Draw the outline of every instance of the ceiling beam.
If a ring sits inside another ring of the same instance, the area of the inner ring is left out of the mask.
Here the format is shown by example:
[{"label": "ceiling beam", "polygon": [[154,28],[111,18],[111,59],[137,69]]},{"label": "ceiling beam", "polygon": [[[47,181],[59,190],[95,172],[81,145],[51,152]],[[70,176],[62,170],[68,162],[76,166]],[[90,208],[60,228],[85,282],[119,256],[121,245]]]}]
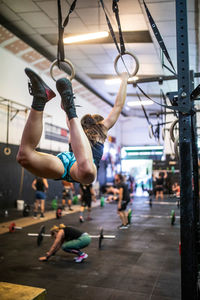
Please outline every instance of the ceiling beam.
[{"label": "ceiling beam", "polygon": [[[152,40],[149,31],[145,30],[143,31],[127,31],[129,32],[123,31],[123,37],[126,42],[126,44],[131,43],[152,43]],[[109,32],[109,34],[108,37],[103,38],[99,39],[84,41],[75,43],[76,45],[95,44],[105,44],[109,43],[111,44],[113,43],[113,39]],[[45,34],[41,36],[48,41],[51,45],[57,45],[57,34],[53,33],[49,34]],[[116,39],[119,40],[119,33],[117,32],[115,32]],[[70,37],[73,35],[64,35],[64,38]],[[75,34],[78,35],[80,34]]]}]

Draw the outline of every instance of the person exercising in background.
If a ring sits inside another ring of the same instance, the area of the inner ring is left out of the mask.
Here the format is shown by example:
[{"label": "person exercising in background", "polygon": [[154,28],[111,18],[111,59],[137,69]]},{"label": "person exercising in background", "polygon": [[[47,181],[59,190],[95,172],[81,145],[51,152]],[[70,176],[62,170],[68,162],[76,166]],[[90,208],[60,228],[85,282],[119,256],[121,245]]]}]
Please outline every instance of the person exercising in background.
[{"label": "person exercising in background", "polygon": [[34,218],[37,218],[38,210],[40,205],[41,214],[40,217],[43,218],[44,218],[45,205],[46,193],[46,192],[48,188],[48,184],[47,179],[39,177],[37,177],[33,180],[32,184],[32,188],[36,191],[35,194],[34,212]]},{"label": "person exercising in background", "polygon": [[74,187],[73,183],[65,181],[66,180],[62,180],[63,187],[62,198],[62,207],[64,211],[65,209],[66,202],[67,200],[67,204],[70,211],[74,211],[73,210],[71,206],[72,206],[72,201],[73,197]]},{"label": "person exercising in background", "polygon": [[167,176],[167,172],[165,171],[162,172],[159,172],[159,176],[157,177],[156,178],[155,186],[156,196],[156,200],[160,199],[158,198],[160,197],[162,201],[164,197],[164,181]]},{"label": "person exercising in background", "polygon": [[128,189],[128,185],[124,183],[124,177],[120,174],[116,174],[115,176],[115,180],[116,188],[118,188],[119,192],[118,209],[118,211],[122,224],[117,228],[122,229],[127,229],[128,227],[128,213],[126,210],[127,206],[130,201],[130,194]]},{"label": "person exercising in background", "polygon": [[126,97],[128,74],[124,72],[121,76],[122,81],[113,107],[110,113],[105,119],[101,116],[97,114],[93,115],[88,114],[83,117],[80,122],[77,116],[71,82],[65,78],[57,79],[56,86],[61,98],[61,108],[65,111],[71,139],[72,152],[62,152],[56,156],[49,154],[36,151],[36,148],[41,138],[43,127],[43,111],[46,103],[56,96],[55,94],[35,72],[26,67],[25,72],[30,79],[29,86],[29,90],[33,97],[32,107],[24,129],[17,157],[17,161],[26,169],[37,176],[54,179],[66,180],[70,182],[78,182],[84,184],[90,184],[95,180],[99,164],[103,154],[104,144],[108,131],[116,122],[123,108]]},{"label": "person exercising in background", "polygon": [[80,215],[79,219],[81,223],[84,222],[84,218],[83,214],[86,206],[87,208],[87,212],[88,214],[87,219],[88,221],[92,220],[91,215],[91,210],[92,210],[91,206],[92,200],[95,201],[96,201],[96,195],[94,190],[92,184],[84,185],[80,184],[80,188],[81,202]]},{"label": "person exercising in background", "polygon": [[91,238],[88,233],[85,233],[73,227],[62,224],[58,225],[60,226],[54,225],[50,230],[52,236],[55,240],[49,251],[46,254],[46,255],[39,258],[40,261],[46,261],[53,255],[54,255],[61,247],[63,251],[77,255],[74,259],[76,263],[80,263],[88,257],[88,254],[85,253],[81,251],[81,250],[89,245],[91,241]]}]

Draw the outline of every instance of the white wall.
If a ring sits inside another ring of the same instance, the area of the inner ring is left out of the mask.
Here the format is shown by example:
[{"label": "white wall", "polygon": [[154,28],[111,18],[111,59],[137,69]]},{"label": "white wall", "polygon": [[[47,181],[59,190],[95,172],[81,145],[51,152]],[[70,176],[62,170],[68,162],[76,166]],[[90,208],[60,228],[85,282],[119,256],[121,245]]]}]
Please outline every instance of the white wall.
[{"label": "white wall", "polygon": [[[121,142],[123,146],[146,145],[158,145],[157,141],[153,137],[152,140],[149,136],[149,127],[147,122],[145,118],[138,118],[134,117],[136,118],[128,118],[123,121],[121,127],[121,136],[122,138]],[[163,144],[163,141],[161,141],[161,144]]]}]

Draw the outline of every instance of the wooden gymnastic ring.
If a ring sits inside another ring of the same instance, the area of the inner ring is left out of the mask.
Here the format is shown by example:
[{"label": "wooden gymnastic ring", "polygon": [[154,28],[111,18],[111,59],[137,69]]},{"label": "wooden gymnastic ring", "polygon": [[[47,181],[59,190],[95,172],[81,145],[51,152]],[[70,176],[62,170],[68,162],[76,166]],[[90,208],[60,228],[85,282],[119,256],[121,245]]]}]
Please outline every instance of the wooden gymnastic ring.
[{"label": "wooden gymnastic ring", "polygon": [[169,132],[170,130],[170,136],[172,141],[175,142],[174,129],[179,120],[177,119],[174,121],[173,122],[170,127]]},{"label": "wooden gymnastic ring", "polygon": [[151,125],[153,124],[149,125],[149,138],[152,139],[154,135],[153,130],[153,126]]},{"label": "wooden gymnastic ring", "polygon": [[9,147],[5,147],[4,150],[4,154],[8,156],[11,154],[11,148]]},{"label": "wooden gymnastic ring", "polygon": [[[125,52],[123,55],[119,54],[117,56],[115,59],[114,63],[114,67],[116,72],[120,77],[121,73],[120,75],[117,64],[120,57],[124,55],[130,55],[134,59],[136,64],[135,69],[129,76],[129,78],[130,78],[136,75],[139,69],[139,62],[136,56],[130,52],[126,51]],[[131,83],[133,82],[129,82],[127,83]]]},{"label": "wooden gymnastic ring", "polygon": [[174,144],[174,150],[175,156],[178,160],[179,158],[179,137],[178,135],[175,139]]},{"label": "wooden gymnastic ring", "polygon": [[162,129],[162,136],[163,142],[165,139],[165,131],[167,130],[164,126]]},{"label": "wooden gymnastic ring", "polygon": [[[69,79],[71,82],[73,78],[74,80],[75,75],[75,72],[73,64],[68,60],[67,59],[63,59],[65,60],[60,62],[63,62],[70,66],[71,71],[71,75],[70,75]],[[58,62],[57,58],[56,60],[53,61],[50,67],[50,74],[53,80],[56,81],[56,80],[53,75],[53,68]]]}]

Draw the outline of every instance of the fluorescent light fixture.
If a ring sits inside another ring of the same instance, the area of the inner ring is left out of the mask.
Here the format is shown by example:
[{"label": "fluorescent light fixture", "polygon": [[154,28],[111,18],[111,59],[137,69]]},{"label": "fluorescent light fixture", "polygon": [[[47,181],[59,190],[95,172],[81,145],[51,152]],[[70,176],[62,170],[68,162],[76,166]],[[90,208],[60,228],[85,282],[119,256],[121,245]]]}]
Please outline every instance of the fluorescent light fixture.
[{"label": "fluorescent light fixture", "polygon": [[120,84],[121,83],[121,79],[119,78],[112,78],[114,79],[109,79],[105,80],[105,84],[108,85]]},{"label": "fluorescent light fixture", "polygon": [[[105,80],[105,84],[108,85],[120,84],[121,83],[121,79],[118,77],[119,78],[114,78]],[[131,83],[135,82],[140,78],[136,76],[128,78],[128,82],[132,82]]]},{"label": "fluorescent light fixture", "polygon": [[64,38],[63,40],[65,44],[69,44],[79,42],[90,40],[97,39],[101,38],[108,37],[109,33],[105,31],[101,32],[91,33],[85,34],[74,36]]},{"label": "fluorescent light fixture", "polygon": [[141,101],[133,101],[127,102],[127,105],[130,107],[140,106],[141,104],[145,106],[154,104],[154,102],[150,100],[143,100]]},{"label": "fluorescent light fixture", "polygon": [[157,146],[151,145],[153,146],[126,146],[121,148],[124,149],[126,151],[133,151],[137,150],[135,151],[140,151],[145,150],[143,151],[148,150],[154,150],[161,151],[163,150],[163,146]]},{"label": "fluorescent light fixture", "polygon": [[132,76],[134,77],[129,77],[128,80],[128,82],[134,83],[135,82],[140,78],[137,76]]}]

